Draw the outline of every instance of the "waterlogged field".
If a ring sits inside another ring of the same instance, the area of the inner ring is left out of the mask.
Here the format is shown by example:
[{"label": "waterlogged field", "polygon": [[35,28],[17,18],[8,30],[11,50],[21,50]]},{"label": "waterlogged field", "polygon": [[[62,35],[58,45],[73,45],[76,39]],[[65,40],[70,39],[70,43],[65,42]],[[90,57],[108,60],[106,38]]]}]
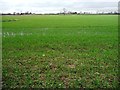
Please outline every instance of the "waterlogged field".
[{"label": "waterlogged field", "polygon": [[117,23],[118,17],[114,15],[74,15],[46,16],[41,16],[3,16],[3,28],[2,35],[3,33],[2,43],[2,47],[3,55],[2,53],[3,61],[2,59],[3,69],[3,87],[12,88],[26,88],[30,87],[37,88],[91,88],[116,88],[118,85],[118,29],[118,25]]}]

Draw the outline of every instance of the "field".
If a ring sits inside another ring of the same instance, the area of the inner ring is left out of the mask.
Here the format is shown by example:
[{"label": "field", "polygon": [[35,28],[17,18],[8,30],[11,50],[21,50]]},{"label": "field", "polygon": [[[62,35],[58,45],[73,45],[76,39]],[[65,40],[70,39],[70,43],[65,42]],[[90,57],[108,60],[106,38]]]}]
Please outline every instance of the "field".
[{"label": "field", "polygon": [[29,88],[27,87],[36,88],[116,88],[118,85],[118,15],[49,15],[30,15],[28,16],[2,16],[3,21],[2,26],[3,24],[2,31],[2,52],[3,82],[3,87],[6,88]]}]

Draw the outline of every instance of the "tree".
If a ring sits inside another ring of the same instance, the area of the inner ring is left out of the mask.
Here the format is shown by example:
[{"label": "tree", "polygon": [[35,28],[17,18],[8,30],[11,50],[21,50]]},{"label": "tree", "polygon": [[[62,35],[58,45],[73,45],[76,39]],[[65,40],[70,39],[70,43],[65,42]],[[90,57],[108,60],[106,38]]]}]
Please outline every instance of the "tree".
[{"label": "tree", "polygon": [[67,11],[64,7],[63,10],[64,15],[65,15]]}]

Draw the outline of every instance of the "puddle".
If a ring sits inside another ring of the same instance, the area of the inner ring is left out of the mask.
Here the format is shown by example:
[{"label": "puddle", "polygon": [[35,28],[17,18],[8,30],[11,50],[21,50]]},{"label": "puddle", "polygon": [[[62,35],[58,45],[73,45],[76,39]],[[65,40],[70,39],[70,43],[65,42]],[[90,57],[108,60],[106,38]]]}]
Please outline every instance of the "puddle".
[{"label": "puddle", "polygon": [[1,34],[4,36],[2,37],[6,37],[11,36],[9,37],[13,36],[11,37],[20,36],[24,36],[27,35],[25,36],[32,35],[32,33],[26,33],[22,32],[18,33],[9,32],[5,32]]},{"label": "puddle", "polygon": [[35,34],[37,35],[41,35],[45,36],[48,29],[49,28],[38,28],[34,30],[41,30],[41,32],[39,33],[35,32],[37,33],[32,33],[28,32],[30,33],[27,32],[23,32],[24,30],[24,28],[22,29],[23,31],[19,32],[4,32],[0,34],[1,35],[4,37],[8,37],[9,35],[9,37],[22,36],[27,36]]}]

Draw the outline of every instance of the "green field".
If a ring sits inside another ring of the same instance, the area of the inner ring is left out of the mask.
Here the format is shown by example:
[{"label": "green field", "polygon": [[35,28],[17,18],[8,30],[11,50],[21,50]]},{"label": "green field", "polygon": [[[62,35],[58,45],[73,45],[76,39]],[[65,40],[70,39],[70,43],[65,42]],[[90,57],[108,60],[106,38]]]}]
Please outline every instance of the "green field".
[{"label": "green field", "polygon": [[2,33],[2,57],[3,77],[2,75],[3,81],[3,87],[10,88],[26,88],[30,87],[35,88],[89,88],[116,88],[118,85],[118,15],[50,15],[41,15],[19,16],[2,16],[3,21],[2,26],[3,24]]}]

